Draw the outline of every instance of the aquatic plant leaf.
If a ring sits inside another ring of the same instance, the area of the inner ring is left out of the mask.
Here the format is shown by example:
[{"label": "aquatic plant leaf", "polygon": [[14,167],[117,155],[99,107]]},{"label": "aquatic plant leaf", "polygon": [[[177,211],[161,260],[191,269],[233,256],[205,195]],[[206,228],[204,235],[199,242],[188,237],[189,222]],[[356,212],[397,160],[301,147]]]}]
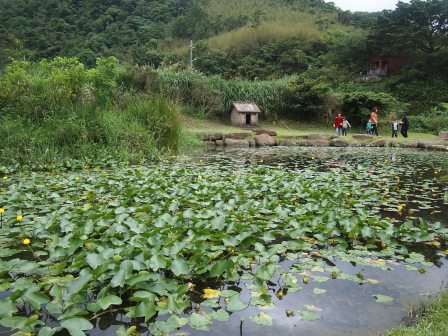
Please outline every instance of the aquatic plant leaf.
[{"label": "aquatic plant leaf", "polygon": [[313,293],[317,295],[321,295],[327,292],[327,291],[328,290],[324,289],[317,287],[316,287],[313,289]]},{"label": "aquatic plant leaf", "polygon": [[229,298],[227,304],[227,310],[231,312],[234,312],[246,309],[248,306],[248,304],[241,301],[239,295],[234,295]]},{"label": "aquatic plant leaf", "polygon": [[250,320],[257,324],[262,325],[268,326],[272,326],[273,325],[273,321],[272,317],[265,313],[261,313],[256,316],[254,316],[250,317]]},{"label": "aquatic plant leaf", "polygon": [[74,317],[66,320],[61,321],[61,327],[67,329],[68,332],[73,336],[83,336],[86,334],[82,331],[94,329],[94,326],[87,319],[78,317]]},{"label": "aquatic plant leaf", "polygon": [[219,290],[217,290],[206,288],[207,289],[203,289],[203,293],[202,297],[207,299],[211,299],[219,297],[221,293]]},{"label": "aquatic plant leaf", "polygon": [[394,299],[392,297],[380,294],[374,294],[373,297],[375,297],[376,301],[380,303],[392,303]]},{"label": "aquatic plant leaf", "polygon": [[314,312],[306,310],[301,310],[303,311],[299,311],[300,318],[301,320],[312,321],[317,320],[321,318],[320,315],[319,315]]},{"label": "aquatic plant leaf", "polygon": [[219,310],[210,314],[210,316],[214,319],[218,321],[226,322],[230,320],[230,316],[227,311],[223,310],[224,309],[219,309]]},{"label": "aquatic plant leaf", "polygon": [[113,295],[109,295],[104,297],[103,297],[96,302],[98,305],[102,310],[106,310],[108,308],[112,305],[118,305],[122,304],[122,300],[120,297]]},{"label": "aquatic plant leaf", "polygon": [[204,314],[193,313],[190,317],[190,324],[193,328],[201,330],[208,331],[208,326],[213,323],[212,322],[212,318],[208,315]]}]

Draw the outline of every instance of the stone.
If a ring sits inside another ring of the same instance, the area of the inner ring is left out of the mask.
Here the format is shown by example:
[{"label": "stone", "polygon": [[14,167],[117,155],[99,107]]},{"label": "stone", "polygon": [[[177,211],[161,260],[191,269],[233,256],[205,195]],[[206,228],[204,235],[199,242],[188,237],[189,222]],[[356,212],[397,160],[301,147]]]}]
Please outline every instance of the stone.
[{"label": "stone", "polygon": [[418,142],[417,144],[417,148],[424,149],[425,149],[429,146],[434,145],[434,143],[432,142]]},{"label": "stone", "polygon": [[330,142],[330,146],[333,147],[348,147],[349,145],[350,144],[346,141],[342,139],[334,139]]},{"label": "stone", "polygon": [[302,140],[304,141],[300,141],[296,144],[299,146],[310,147],[329,147],[329,142],[327,141],[321,141],[315,140],[317,141]]},{"label": "stone", "polygon": [[353,137],[353,139],[360,140],[370,140],[372,139],[372,135],[364,134],[355,134],[351,137]]},{"label": "stone", "polygon": [[203,135],[203,140],[206,141],[210,141],[223,140],[223,134],[221,133],[208,133]]},{"label": "stone", "polygon": [[439,131],[439,136],[437,137],[441,140],[448,140],[448,131],[441,131],[440,133]]},{"label": "stone", "polygon": [[255,140],[251,139],[250,141],[249,139],[249,146],[252,147],[256,147],[256,143]]},{"label": "stone", "polygon": [[263,134],[255,136],[255,141],[257,145],[258,146],[273,146],[275,145],[275,141],[270,135],[266,134]]},{"label": "stone", "polygon": [[254,132],[256,135],[267,134],[271,136],[272,137],[277,136],[277,132],[269,130],[263,129],[257,129],[255,130],[254,131]]},{"label": "stone", "polygon": [[425,148],[428,150],[437,151],[448,151],[448,147],[447,145],[435,144],[431,144],[433,145],[429,145]]},{"label": "stone", "polygon": [[229,133],[227,134],[223,134],[224,139],[237,139],[241,140],[243,139],[247,139],[252,136],[252,133]]},{"label": "stone", "polygon": [[395,141],[392,140],[387,143],[388,147],[399,147],[399,144]]},{"label": "stone", "polygon": [[313,134],[307,135],[307,139],[311,139],[326,140],[331,140],[336,138],[336,136],[328,134],[322,134],[316,133],[318,134]]},{"label": "stone", "polygon": [[205,144],[207,148],[215,148],[217,146],[215,141],[206,141]]},{"label": "stone", "polygon": [[386,140],[377,140],[373,142],[369,145],[371,146],[376,147],[386,147]]},{"label": "stone", "polygon": [[406,143],[401,143],[400,146],[400,148],[417,148],[417,143],[413,142],[404,142]]},{"label": "stone", "polygon": [[217,146],[224,146],[224,141],[222,140],[216,140],[215,142]]},{"label": "stone", "polygon": [[224,145],[228,147],[249,147],[249,141],[240,139],[236,139],[226,138],[224,141]]},{"label": "stone", "polygon": [[292,146],[296,146],[296,142],[292,140],[288,139],[285,139],[278,142],[279,147],[280,146],[285,146],[289,147]]}]

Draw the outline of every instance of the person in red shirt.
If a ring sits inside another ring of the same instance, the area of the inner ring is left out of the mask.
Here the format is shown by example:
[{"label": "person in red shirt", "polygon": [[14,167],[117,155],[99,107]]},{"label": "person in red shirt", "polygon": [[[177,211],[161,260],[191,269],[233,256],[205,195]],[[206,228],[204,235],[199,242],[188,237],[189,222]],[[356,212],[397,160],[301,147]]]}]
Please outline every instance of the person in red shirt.
[{"label": "person in red shirt", "polygon": [[334,127],[336,131],[336,136],[340,137],[339,136],[341,135],[343,122],[343,118],[341,113],[337,113],[339,114],[335,117],[334,123]]}]

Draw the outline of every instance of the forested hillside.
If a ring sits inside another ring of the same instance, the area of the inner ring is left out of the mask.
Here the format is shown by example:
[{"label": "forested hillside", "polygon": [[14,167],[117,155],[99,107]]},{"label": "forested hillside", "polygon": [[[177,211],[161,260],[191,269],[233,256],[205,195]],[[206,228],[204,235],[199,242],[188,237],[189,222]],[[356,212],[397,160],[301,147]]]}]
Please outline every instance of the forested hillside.
[{"label": "forested hillside", "polygon": [[[32,61],[57,57],[76,57],[88,68],[93,68],[98,57],[115,56],[137,78],[143,74],[149,77],[138,79],[146,84],[156,77],[171,96],[185,106],[185,110],[204,115],[212,113],[226,116],[228,112],[228,100],[236,98],[223,88],[234,87],[233,80],[242,80],[251,88],[260,86],[250,84],[261,80],[266,87],[276,88],[279,82],[285,88],[282,97],[288,97],[288,101],[279,103],[276,110],[273,98],[266,110],[265,117],[317,118],[327,110],[342,110],[357,123],[364,120],[372,106],[378,106],[391,116],[405,112],[415,116],[414,124],[435,132],[448,118],[442,104],[448,102],[448,0],[413,0],[410,4],[399,2],[396,10],[377,13],[354,13],[342,10],[322,0],[109,0],[102,1],[56,0],[0,0],[0,67],[4,68],[12,59]],[[371,80],[360,80],[370,71],[368,61],[371,56],[395,56],[404,60],[402,67],[393,73]],[[190,38],[194,41],[194,67],[199,74],[182,73],[188,68]],[[221,103],[215,103],[218,95]]]}]

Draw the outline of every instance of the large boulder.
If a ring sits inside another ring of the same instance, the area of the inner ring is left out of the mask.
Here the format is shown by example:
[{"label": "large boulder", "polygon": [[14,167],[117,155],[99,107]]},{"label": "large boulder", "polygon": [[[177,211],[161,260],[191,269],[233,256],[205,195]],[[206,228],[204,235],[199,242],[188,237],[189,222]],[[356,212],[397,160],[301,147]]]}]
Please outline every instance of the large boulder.
[{"label": "large boulder", "polygon": [[441,131],[439,134],[439,139],[442,140],[448,140],[448,131]]},{"label": "large boulder", "polygon": [[372,135],[364,134],[355,134],[351,137],[353,137],[353,139],[360,140],[370,140],[372,139]]},{"label": "large boulder", "polygon": [[206,141],[211,141],[222,140],[223,138],[223,134],[221,133],[208,133],[203,135],[203,140]]},{"label": "large boulder", "polygon": [[250,138],[252,135],[251,133],[228,133],[223,135],[224,139],[240,139],[238,140],[246,139]]},{"label": "large boulder", "polygon": [[254,131],[254,132],[256,135],[267,134],[271,136],[272,137],[277,136],[277,132],[269,130],[263,129],[257,129],[255,130]]},{"label": "large boulder", "polygon": [[266,134],[263,134],[255,136],[255,141],[258,147],[259,146],[275,146],[276,142],[275,141],[270,135]]},{"label": "large boulder", "polygon": [[216,140],[215,142],[217,146],[224,146],[224,141],[222,140]]},{"label": "large boulder", "polygon": [[237,139],[226,138],[224,141],[224,145],[228,147],[249,147],[249,141],[245,140]]},{"label": "large boulder", "polygon": [[350,144],[346,141],[342,139],[334,139],[330,142],[330,146],[333,147],[348,147],[349,145]]},{"label": "large boulder", "polygon": [[436,144],[432,142],[427,142],[421,141],[423,142],[418,142],[417,144],[417,148],[424,149],[425,149],[430,146]]}]

